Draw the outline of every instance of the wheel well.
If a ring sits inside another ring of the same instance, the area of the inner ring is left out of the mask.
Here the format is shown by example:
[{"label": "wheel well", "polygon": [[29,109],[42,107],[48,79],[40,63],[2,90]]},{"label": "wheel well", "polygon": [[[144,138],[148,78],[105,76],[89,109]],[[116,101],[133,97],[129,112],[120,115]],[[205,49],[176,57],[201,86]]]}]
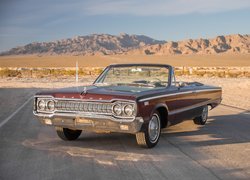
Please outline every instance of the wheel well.
[{"label": "wheel well", "polygon": [[166,108],[164,107],[161,107],[157,108],[157,110],[159,113],[161,121],[161,128],[165,128],[167,126],[168,118],[168,112]]}]

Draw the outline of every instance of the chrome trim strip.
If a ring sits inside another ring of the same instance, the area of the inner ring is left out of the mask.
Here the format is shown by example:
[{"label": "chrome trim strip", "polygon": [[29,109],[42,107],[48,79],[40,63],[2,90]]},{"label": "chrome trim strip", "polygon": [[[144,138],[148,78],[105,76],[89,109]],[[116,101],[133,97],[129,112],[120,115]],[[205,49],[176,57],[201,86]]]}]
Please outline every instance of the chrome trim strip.
[{"label": "chrome trim strip", "polygon": [[217,91],[221,89],[205,89],[203,90],[193,90],[184,92],[180,92],[169,94],[155,96],[147,98],[140,99],[139,102],[142,102],[154,99],[166,97],[180,95],[195,93],[200,92],[213,91]]},{"label": "chrome trim strip", "polygon": [[95,102],[111,102],[118,101],[131,102],[135,103],[135,101],[134,100],[120,99],[103,100],[95,99],[87,99],[71,98],[56,98],[52,96],[48,95],[35,95],[34,98],[52,98],[54,100],[62,100],[71,101],[69,100],[74,101],[80,101]]},{"label": "chrome trim strip", "polygon": [[209,104],[213,102],[220,101],[220,99],[214,99],[216,100],[211,100],[200,103],[186,107],[170,111],[169,110],[169,115],[172,115],[186,111],[196,108],[201,107],[205,105]]},{"label": "chrome trim strip", "polygon": [[194,93],[192,91],[188,91],[186,92],[174,93],[170,94],[160,95],[147,98],[140,99],[139,102],[142,102],[154,99],[166,97],[178,95],[183,94],[189,94]]},{"label": "chrome trim strip", "polygon": [[128,119],[129,118],[122,118],[122,119],[107,115],[102,115],[94,113],[90,113],[88,114],[84,113],[84,114],[79,112],[77,113],[71,113],[73,114],[67,113],[56,113],[50,114],[42,113],[38,113],[35,111],[33,111],[33,114],[36,116],[44,118],[48,118],[61,117],[70,117],[74,119],[77,118],[82,117],[82,118],[99,119],[109,119],[115,122],[131,122],[135,120],[136,118],[137,117],[132,117]]},{"label": "chrome trim strip", "polygon": [[202,90],[196,90],[193,92],[200,92],[213,91],[219,91],[221,89],[204,89]]}]

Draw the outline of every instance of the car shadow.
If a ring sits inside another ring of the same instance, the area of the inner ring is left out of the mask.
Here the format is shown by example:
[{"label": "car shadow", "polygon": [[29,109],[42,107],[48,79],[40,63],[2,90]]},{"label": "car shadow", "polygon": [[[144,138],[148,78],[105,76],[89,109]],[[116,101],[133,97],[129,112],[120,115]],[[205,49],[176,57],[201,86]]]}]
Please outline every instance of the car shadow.
[{"label": "car shadow", "polygon": [[26,143],[26,145],[39,147],[43,149],[51,149],[56,151],[60,151],[60,148],[66,152],[80,156],[81,152],[86,155],[86,150],[90,152],[91,151],[97,153],[110,152],[119,153],[117,152],[138,153],[142,153],[154,155],[164,154],[163,150],[160,154],[159,151],[170,148],[175,144],[179,146],[184,146],[188,143],[190,147],[194,149],[203,146],[203,147],[208,146],[229,144],[248,143],[250,140],[250,123],[248,111],[237,114],[210,116],[206,125],[204,126],[195,125],[192,121],[186,121],[177,125],[164,129],[162,132],[159,144],[152,149],[140,148],[136,142],[135,135],[118,133],[97,133],[83,132],[81,136],[75,141],[63,141],[58,138],[54,129],[50,127],[41,127],[41,129],[45,129],[47,132],[39,132],[40,136],[31,143]]},{"label": "car shadow", "polygon": [[[181,165],[183,167],[187,167],[192,166],[197,163],[210,169],[215,172],[217,171],[221,174],[226,175],[230,174],[233,177],[238,177],[238,174],[245,174],[247,163],[241,159],[241,164],[238,168],[232,164],[223,164],[223,153],[228,151],[228,145],[236,145],[236,152],[242,154],[242,144],[250,142],[250,126],[249,111],[226,114],[220,108],[213,110],[216,112],[211,114],[206,125],[202,126],[196,125],[190,120],[168,128],[162,131],[161,137],[158,145],[151,149],[141,148],[137,145],[135,135],[118,133],[106,133],[104,134],[85,132],[75,141],[63,141],[57,137],[55,129],[49,126],[45,126],[37,122],[35,118],[31,119],[36,123],[31,126],[37,126],[36,136],[32,137],[25,137],[21,143],[26,148],[47,152],[48,156],[67,157],[75,158],[78,160],[92,161],[96,164],[109,167],[116,166],[121,162],[128,163],[158,163],[167,165],[168,163]],[[220,151],[218,158],[215,158],[214,150],[218,150],[218,146]],[[234,162],[239,160],[236,158],[230,157]],[[209,148],[208,153],[204,152],[205,148]],[[225,148],[219,145],[227,145]],[[201,164],[207,161],[210,163]]]},{"label": "car shadow", "polygon": [[[244,111],[239,113],[227,115],[214,115],[210,116],[206,125],[205,126],[199,125],[198,126],[192,123],[192,121],[186,122],[176,126],[171,127],[163,131],[162,136],[163,138],[182,137],[199,137],[194,139],[188,138],[188,142],[194,146],[210,146],[217,145],[232,144],[245,143],[250,142],[250,111]],[[202,136],[206,136],[206,138],[198,138]]]},{"label": "car shadow", "polygon": [[[175,138],[183,138],[188,137],[188,142],[193,146],[207,146],[218,145],[231,144],[246,143],[250,142],[250,111],[243,111],[243,112],[227,115],[214,115],[210,116],[206,125],[195,125],[192,120],[188,120],[183,122],[179,124],[162,130],[160,141],[164,139],[168,141],[168,139]],[[109,134],[98,134],[92,133],[84,134],[77,140],[79,146],[85,146],[85,142],[90,146],[95,145],[96,148],[110,145],[111,143],[113,148],[115,145],[114,141],[119,144],[125,144],[131,150],[139,148],[136,143],[135,136],[130,134],[111,133]],[[161,143],[159,146],[163,146],[168,144]],[[84,141],[84,145],[79,144]],[[204,136],[206,138],[199,138]]]}]

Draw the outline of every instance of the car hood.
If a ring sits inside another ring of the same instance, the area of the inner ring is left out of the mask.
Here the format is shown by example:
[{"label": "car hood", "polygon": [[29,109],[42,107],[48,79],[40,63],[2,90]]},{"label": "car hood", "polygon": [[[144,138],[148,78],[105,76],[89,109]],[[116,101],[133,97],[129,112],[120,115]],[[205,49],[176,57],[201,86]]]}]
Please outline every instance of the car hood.
[{"label": "car hood", "polygon": [[138,95],[142,92],[147,91],[152,89],[148,88],[140,87],[120,86],[82,86],[78,87],[74,87],[58,89],[42,91],[35,95],[52,96],[56,98],[78,98],[82,99],[99,100],[123,99],[134,100],[135,100]]}]

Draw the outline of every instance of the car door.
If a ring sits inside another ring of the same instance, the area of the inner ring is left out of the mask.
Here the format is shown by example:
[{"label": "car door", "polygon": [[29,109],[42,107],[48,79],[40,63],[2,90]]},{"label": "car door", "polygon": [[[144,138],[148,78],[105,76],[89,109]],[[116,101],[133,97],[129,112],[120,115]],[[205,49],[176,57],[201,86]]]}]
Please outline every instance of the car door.
[{"label": "car door", "polygon": [[194,113],[193,110],[192,106],[195,104],[196,95],[195,94],[195,89],[192,87],[188,86],[184,86],[172,85],[171,89],[172,95],[173,96],[169,96],[167,100],[167,104],[169,109],[169,114],[171,117],[171,124],[176,124],[184,120],[184,119],[188,119],[192,117]]}]

